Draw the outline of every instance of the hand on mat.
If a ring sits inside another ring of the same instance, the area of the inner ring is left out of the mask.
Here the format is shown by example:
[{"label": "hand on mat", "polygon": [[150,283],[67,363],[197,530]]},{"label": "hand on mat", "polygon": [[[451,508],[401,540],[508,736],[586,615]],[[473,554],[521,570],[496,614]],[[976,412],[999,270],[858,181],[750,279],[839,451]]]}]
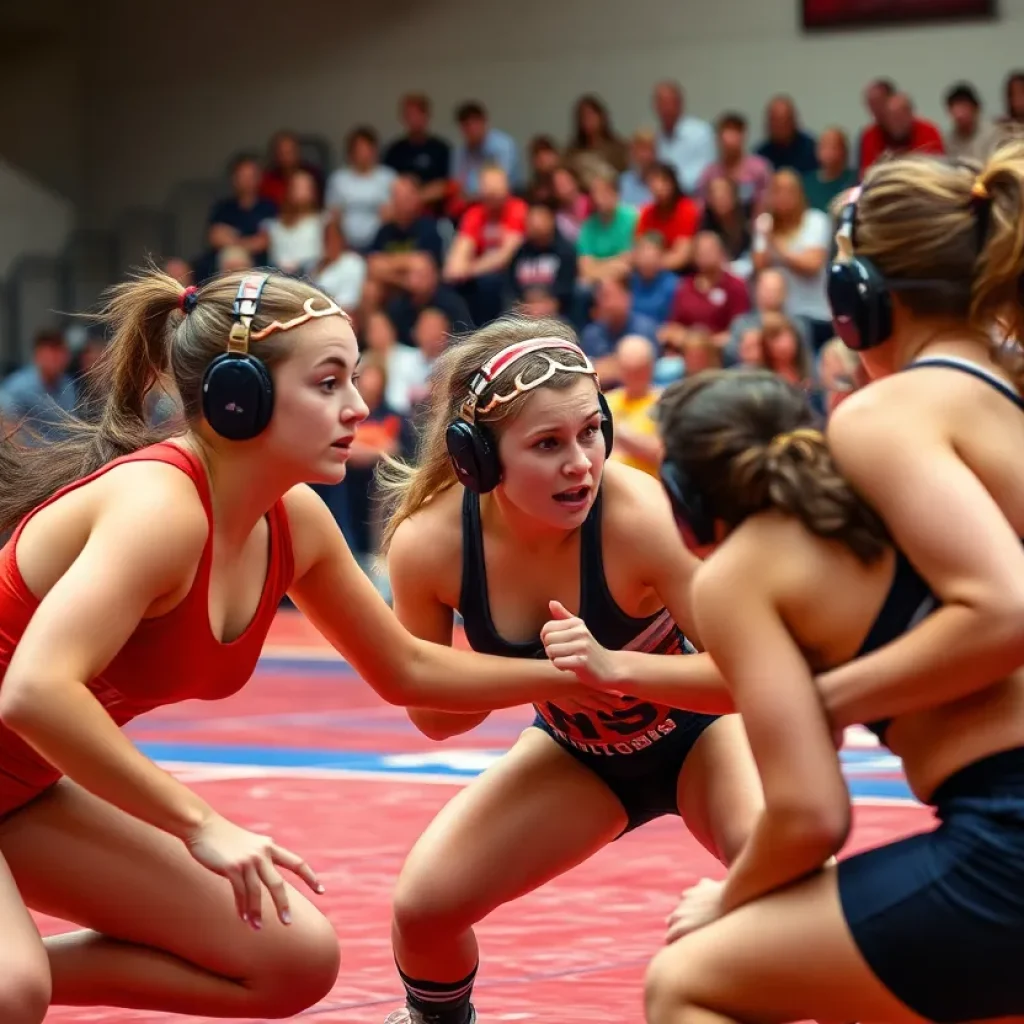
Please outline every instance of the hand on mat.
[{"label": "hand on mat", "polygon": [[549,607],[552,617],[541,630],[541,638],[549,658],[557,668],[573,672],[583,685],[617,697],[624,696],[618,689],[619,681],[614,662],[614,654],[598,644],[582,619],[573,615],[557,601],[549,601]]},{"label": "hand on mat", "polygon": [[684,892],[680,903],[667,920],[668,930],[666,941],[669,944],[717,919],[721,914],[721,899],[725,882],[705,878]]},{"label": "hand on mat", "polygon": [[257,930],[262,926],[262,888],[266,888],[269,892],[280,920],[285,924],[290,923],[287,888],[277,866],[285,867],[300,877],[316,893],[325,891],[312,869],[297,855],[278,845],[269,837],[250,832],[235,825],[219,815],[214,814],[185,842],[194,860],[208,869],[228,879],[234,891],[237,910],[241,918]]}]

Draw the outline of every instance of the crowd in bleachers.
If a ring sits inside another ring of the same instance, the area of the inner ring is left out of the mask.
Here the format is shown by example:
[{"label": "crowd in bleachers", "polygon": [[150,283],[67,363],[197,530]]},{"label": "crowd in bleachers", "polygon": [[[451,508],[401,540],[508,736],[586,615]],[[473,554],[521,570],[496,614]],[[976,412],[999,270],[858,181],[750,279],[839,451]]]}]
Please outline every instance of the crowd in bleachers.
[{"label": "crowd in bleachers", "polygon": [[[762,138],[755,140],[743,115],[725,111],[712,125],[687,109],[682,87],[666,80],[651,90],[652,126],[621,135],[599,96],[585,95],[576,102],[567,140],[537,135],[522,150],[478,102],[463,102],[454,113],[460,139],[455,146],[432,132],[432,103],[425,95],[407,95],[399,105],[406,134],[384,143],[371,126],[354,127],[345,140],[343,165],[332,170],[308,159],[296,135],[283,131],[272,140],[268,158],[242,154],[231,166],[231,191],[210,210],[205,252],[169,259],[166,270],[187,285],[221,271],[266,265],[312,278],[353,316],[364,357],[360,387],[372,412],[353,451],[347,482],[324,494],[356,552],[370,556],[376,547],[370,496],[373,467],[383,454],[413,453],[415,419],[429,388],[432,365],[452,337],[514,308],[533,315],[559,315],[573,324],[602,378],[616,420],[616,457],[655,473],[659,455],[650,410],[664,384],[710,366],[763,365],[808,388],[823,416],[861,383],[859,362],[833,337],[824,284],[834,231],[832,207],[873,162],[889,154],[916,151],[982,159],[1008,126],[1024,124],[1024,72],[1006,78],[1004,112],[987,116],[972,85],[960,82],[945,95],[948,124],[941,127],[917,115],[911,99],[889,80],[873,80],[863,91],[870,122],[852,139],[838,126],[811,133],[790,97],[776,96],[766,104]],[[8,422],[30,414],[45,423],[45,400],[70,408],[88,398],[78,383],[103,342],[94,336],[74,358],[59,333],[38,338],[33,363],[0,383],[0,412]],[[158,395],[153,415],[173,415],[172,397]]]}]

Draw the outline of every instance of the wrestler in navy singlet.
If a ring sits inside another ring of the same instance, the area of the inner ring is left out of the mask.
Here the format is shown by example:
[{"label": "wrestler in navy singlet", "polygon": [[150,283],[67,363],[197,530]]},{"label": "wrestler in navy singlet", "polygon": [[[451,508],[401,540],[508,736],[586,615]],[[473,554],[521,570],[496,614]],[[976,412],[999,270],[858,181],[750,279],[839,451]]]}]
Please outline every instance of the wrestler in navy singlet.
[{"label": "wrestler in navy singlet", "polygon": [[[885,986],[920,1016],[933,1021],[950,1022],[1019,1015],[1024,1006],[1020,1000],[1020,954],[1024,949],[1024,747],[996,753],[962,768],[944,781],[928,799],[940,823],[937,829],[873,849],[841,861],[838,870],[839,891],[845,919],[862,956]],[[882,608],[858,654],[867,654],[904,634],[940,604],[906,558],[897,551],[893,581]],[[1024,411],[1024,400],[1000,378],[969,361],[951,358],[926,358],[905,368],[942,367],[972,375],[994,388]],[[884,742],[888,720],[867,725]]]},{"label": "wrestler in navy singlet", "polygon": [[[718,716],[689,712],[626,697],[620,710],[567,713],[549,702],[537,706],[534,726],[546,732],[576,759],[596,773],[620,800],[629,817],[626,832],[661,815],[678,813],[676,798],[677,780],[684,761],[700,735]],[[694,651],[666,609],[642,619],[626,615],[612,597],[605,577],[601,544],[601,490],[581,528],[579,614],[598,643],[610,650],[630,650],[658,654],[686,654]],[[491,617],[478,495],[468,490],[464,493],[462,515],[462,574],[459,606],[468,642],[475,651],[506,657],[543,658],[547,656],[540,638],[520,643],[505,641],[498,633]]]},{"label": "wrestler in navy singlet", "polygon": [[[901,552],[897,551],[893,581],[883,606],[855,657],[860,657],[881,647],[907,632],[938,607],[938,602],[928,586]],[[1002,394],[1024,411],[1024,400],[1003,380],[969,361],[947,357],[935,357],[920,360],[907,366],[904,372],[917,368],[940,367],[969,374],[989,385]],[[889,719],[865,724],[883,743]]]}]

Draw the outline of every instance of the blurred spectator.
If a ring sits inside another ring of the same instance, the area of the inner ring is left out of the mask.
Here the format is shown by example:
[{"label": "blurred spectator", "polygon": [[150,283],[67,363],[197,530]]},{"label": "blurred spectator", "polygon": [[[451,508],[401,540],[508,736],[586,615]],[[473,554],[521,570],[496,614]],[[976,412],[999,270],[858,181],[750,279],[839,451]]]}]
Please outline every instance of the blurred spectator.
[{"label": "blurred spectator", "polygon": [[566,162],[583,182],[585,187],[589,187],[591,177],[602,167],[611,167],[617,174],[625,171],[628,165],[628,149],[625,142],[613,132],[607,107],[599,97],[589,94],[579,98],[576,103],[573,116],[574,124],[573,137],[565,153]]},{"label": "blurred spectator", "polygon": [[962,82],[952,87],[946,94],[945,102],[950,118],[951,126],[944,139],[944,148],[951,157],[962,159],[970,159],[983,163],[997,144],[999,133],[997,127],[990,122],[983,121],[981,115],[981,101],[974,87],[968,83]]},{"label": "blurred spectator", "polygon": [[716,346],[723,349],[729,338],[729,328],[735,318],[750,309],[749,295],[745,283],[728,272],[724,250],[718,236],[711,232],[703,232],[697,236],[694,251],[695,273],[681,281],[674,296],[668,322],[659,329],[658,339],[665,348],[679,352],[687,328],[704,327],[709,331]]},{"label": "blurred spectator", "polygon": [[346,143],[347,166],[334,171],[328,179],[325,204],[340,221],[343,234],[348,245],[359,252],[366,252],[374,241],[382,223],[382,211],[388,204],[396,174],[393,169],[380,163],[378,137],[372,128],[362,126],[354,129],[349,133]]},{"label": "blurred spectator", "polygon": [[885,78],[877,78],[868,83],[863,92],[862,99],[871,119],[869,124],[862,129],[858,135],[857,141],[856,168],[862,166],[864,141],[865,135],[874,128],[880,129],[884,120],[889,99],[896,93],[897,87],[891,79]]},{"label": "blurred spectator", "polygon": [[757,153],[777,170],[789,168],[802,175],[811,173],[817,169],[816,145],[813,136],[801,129],[795,105],[791,97],[780,95],[770,100],[766,109],[766,140],[757,148]]},{"label": "blurred spectator", "polygon": [[652,130],[642,129],[633,134],[630,144],[628,169],[621,175],[619,182],[620,200],[627,205],[639,209],[649,204],[653,199],[647,183],[647,174],[657,161],[656,148],[656,135]]},{"label": "blurred spectator", "polygon": [[409,391],[411,382],[419,379],[422,356],[415,346],[398,344],[394,326],[385,313],[377,311],[367,314],[365,327],[361,338],[363,350],[381,361],[386,373],[386,402],[395,411],[407,412],[411,405]]},{"label": "blurred spectator", "polygon": [[514,302],[522,302],[529,292],[541,291],[555,298],[557,305],[556,313],[563,314],[569,312],[577,273],[577,253],[571,244],[558,232],[554,214],[550,207],[542,203],[532,203],[527,215],[524,241],[515,254],[509,268],[509,291]]},{"label": "blurred spectator", "polygon": [[62,411],[66,413],[74,410],[78,400],[78,389],[69,372],[71,364],[71,352],[60,331],[43,330],[34,338],[32,363],[10,374],[0,385],[0,422],[4,430],[18,432],[20,440],[31,443],[37,438],[43,443],[58,432]]},{"label": "blurred spectator", "polygon": [[255,266],[252,255],[241,245],[230,245],[218,251],[216,255],[216,272],[221,273],[228,273],[251,269]]},{"label": "blurred spectator", "polygon": [[1013,71],[1007,76],[1005,84],[1005,102],[1006,110],[1001,122],[1005,125],[1024,125],[1024,71]]},{"label": "blurred spectator", "polygon": [[693,193],[705,168],[716,159],[715,133],[709,123],[685,114],[685,96],[682,88],[677,82],[665,80],[657,84],[654,90],[653,105],[660,129],[657,139],[657,159],[673,168],[677,182],[684,192]]},{"label": "blurred spectator", "polygon": [[341,228],[335,220],[329,218],[324,225],[323,250],[321,258],[312,269],[312,280],[344,310],[353,311],[359,306],[367,273],[366,262],[360,254],[347,248],[345,237]]},{"label": "blurred spectator", "polygon": [[442,214],[451,172],[451,147],[444,139],[429,133],[431,106],[429,98],[422,93],[411,93],[403,97],[401,104],[401,118],[407,133],[392,142],[385,151],[384,163],[398,174],[412,176],[420,184],[420,199],[424,210],[436,216]]},{"label": "blurred spectator", "polygon": [[496,318],[504,307],[507,271],[524,238],[527,206],[523,200],[510,195],[508,176],[501,167],[493,166],[484,169],[480,177],[481,201],[465,212],[446,260],[443,275],[444,279],[458,288],[465,299],[475,324],[482,325]]},{"label": "blurred spectator", "polygon": [[92,422],[98,421],[103,411],[107,396],[102,382],[95,370],[106,349],[106,337],[100,332],[92,330],[87,333],[84,343],[71,360],[69,374],[74,383],[77,400],[75,411],[80,418]]},{"label": "blurred spectator", "polygon": [[242,246],[252,257],[253,265],[266,265],[268,240],[265,224],[276,216],[278,208],[274,202],[260,196],[260,165],[253,156],[240,156],[233,164],[231,171],[232,196],[218,201],[211,210],[207,238],[210,249],[215,252],[230,246]]},{"label": "blurred spectator", "polygon": [[320,212],[316,181],[310,173],[300,170],[290,176],[285,197],[277,217],[267,223],[269,261],[272,265],[289,274],[301,274],[307,272],[321,259],[323,250],[323,216]]},{"label": "blurred spectator", "polygon": [[556,223],[560,234],[571,243],[576,244],[583,223],[589,215],[591,209],[589,197],[584,193],[579,177],[568,167],[559,165],[552,174],[552,186],[556,209]]},{"label": "blurred spectator", "polygon": [[519,312],[524,315],[536,318],[555,318],[566,320],[557,297],[550,291],[542,287],[533,287],[525,291],[518,308]]},{"label": "blurred spectator", "polygon": [[679,280],[677,275],[663,268],[664,244],[662,237],[657,234],[646,234],[637,238],[633,253],[633,269],[629,282],[632,298],[632,309],[637,313],[647,317],[659,324],[667,321]]},{"label": "blurred spectator", "polygon": [[518,189],[521,185],[521,168],[517,145],[513,138],[506,133],[490,126],[485,108],[479,102],[468,102],[461,105],[455,113],[462,135],[463,142],[456,148],[453,163],[453,177],[460,190],[463,203],[473,203],[482,197],[483,184],[481,179],[485,168],[490,165],[495,165],[503,170],[511,188]]},{"label": "blurred spectator", "polygon": [[799,335],[791,322],[777,314],[767,314],[764,319],[762,331],[764,351],[764,363],[767,369],[795,384],[810,388],[812,384],[812,362],[800,342]]},{"label": "blurred spectator", "polygon": [[638,218],[637,210],[620,201],[614,173],[608,168],[596,170],[591,180],[590,195],[593,211],[583,224],[576,245],[579,262],[579,277],[584,284],[592,284],[609,275],[623,277],[631,271],[630,260]]},{"label": "blurred spectator", "polygon": [[652,203],[642,209],[637,225],[637,235],[656,233],[662,236],[666,249],[663,259],[663,268],[680,273],[687,268],[692,258],[692,240],[698,229],[700,216],[697,204],[682,194],[672,165],[658,162],[649,170],[647,182],[652,194]]},{"label": "blurred spectator", "polygon": [[374,513],[375,485],[374,470],[383,456],[395,457],[412,454],[415,442],[408,420],[389,405],[386,399],[389,384],[387,369],[382,359],[374,353],[368,353],[361,361],[358,389],[369,410],[369,415],[361,424],[352,445],[345,478],[340,487],[340,497],[346,506],[344,520],[347,525],[346,539],[352,551],[366,572],[371,575],[369,561],[378,548],[377,517]]},{"label": "blurred spectator", "polygon": [[417,319],[423,309],[433,307],[444,312],[453,330],[461,333],[472,329],[474,324],[465,301],[455,289],[441,282],[438,267],[428,253],[419,252],[409,254],[405,264],[406,269],[402,290],[387,306],[387,314],[394,326],[400,343],[407,346],[414,346],[413,329]]},{"label": "blurred spectator", "polygon": [[271,142],[269,165],[263,174],[260,191],[262,197],[271,201],[279,208],[284,205],[288,189],[288,184],[292,175],[302,170],[312,177],[315,187],[317,208],[321,205],[324,187],[323,168],[302,159],[299,140],[293,132],[283,131],[276,134]]},{"label": "blurred spectator", "polygon": [[759,324],[752,326],[743,326],[740,330],[735,351],[735,365],[748,368],[760,368],[765,366],[763,331]]},{"label": "blurred spectator", "polygon": [[826,295],[826,265],[832,240],[832,224],[827,214],[807,207],[800,178],[791,169],[776,172],[769,195],[768,212],[759,216],[755,223],[754,264],[758,272],[770,267],[778,268],[786,279],[787,314],[805,317],[810,323],[815,352],[832,334],[831,312]]},{"label": "blurred spectator", "polygon": [[826,415],[830,415],[840,403],[868,382],[860,358],[837,337],[829,340],[821,350],[818,368],[818,379],[823,395],[823,410]]},{"label": "blurred spectator", "polygon": [[614,425],[614,444],[611,458],[641,470],[656,477],[662,457],[662,450],[653,414],[659,395],[654,383],[656,353],[648,340],[643,337],[628,335],[618,342],[615,353],[621,386],[607,391],[606,397]]},{"label": "blurred spectator", "polygon": [[858,179],[857,174],[850,165],[850,153],[846,134],[838,127],[825,128],[819,137],[817,151],[819,165],[818,169],[804,176],[803,185],[806,199],[809,207],[829,213],[833,202],[840,193],[856,185]]},{"label": "blurred spectator", "polygon": [[188,261],[178,257],[173,257],[165,261],[163,268],[165,273],[176,280],[177,282],[186,287],[194,283],[194,272],[192,267]]},{"label": "blurred spectator", "polygon": [[887,101],[882,121],[866,130],[862,139],[860,158],[860,174],[864,174],[871,165],[884,155],[894,156],[911,152],[940,155],[945,151],[940,132],[932,122],[916,117],[912,100],[906,93],[894,93]]},{"label": "blurred spectator", "polygon": [[[442,310],[429,307],[420,312],[413,329],[415,348],[406,350],[412,355],[388,363],[389,378],[399,376],[389,394],[389,399],[396,410],[404,414],[412,414],[428,398],[430,377],[435,363],[448,344],[451,325]],[[392,351],[397,354],[401,346]]]},{"label": "blurred spectator", "polygon": [[607,386],[620,380],[616,350],[619,341],[627,335],[638,335],[646,339],[651,346],[654,353],[658,352],[657,332],[658,326],[657,322],[634,311],[632,307],[632,294],[625,281],[607,277],[596,286],[593,321],[583,329],[580,340],[582,348],[594,364],[603,386]]},{"label": "blurred spectator", "polygon": [[736,113],[726,113],[719,117],[717,124],[718,159],[707,167],[702,174],[697,187],[697,196],[707,203],[710,182],[718,178],[725,178],[734,183],[740,203],[752,210],[759,211],[771,179],[773,169],[766,159],[746,152],[747,123],[743,115]]},{"label": "blurred spectator", "polygon": [[[758,274],[754,286],[754,309],[736,318],[731,325],[730,337],[723,354],[726,365],[742,360],[740,353],[743,336],[750,330],[760,332],[766,315],[775,314],[784,314],[787,306],[787,279],[779,269],[766,268]],[[788,318],[800,336],[801,343],[810,358],[814,354],[813,337],[810,324],[805,318],[791,314]]]},{"label": "blurred spectator", "polygon": [[443,244],[436,222],[423,214],[418,182],[410,176],[401,176],[393,183],[388,221],[381,226],[373,243],[368,260],[370,278],[385,287],[404,287],[412,253],[426,253],[440,266],[443,256]]},{"label": "blurred spectator", "polygon": [[555,195],[553,181],[554,171],[561,165],[561,156],[557,147],[552,138],[547,135],[537,135],[531,141],[528,148],[530,164],[530,179],[523,192],[523,196],[529,204],[540,203],[555,204]]},{"label": "blurred spectator", "polygon": [[709,180],[706,187],[706,202],[699,230],[713,232],[720,239],[733,273],[744,278],[748,277],[753,269],[750,254],[752,242],[750,207],[741,201],[736,183],[728,177],[719,176]]},{"label": "blurred spectator", "polygon": [[721,348],[709,329],[703,326],[696,326],[686,330],[677,349],[681,352],[685,376],[693,376],[708,369],[721,369],[723,364]]}]

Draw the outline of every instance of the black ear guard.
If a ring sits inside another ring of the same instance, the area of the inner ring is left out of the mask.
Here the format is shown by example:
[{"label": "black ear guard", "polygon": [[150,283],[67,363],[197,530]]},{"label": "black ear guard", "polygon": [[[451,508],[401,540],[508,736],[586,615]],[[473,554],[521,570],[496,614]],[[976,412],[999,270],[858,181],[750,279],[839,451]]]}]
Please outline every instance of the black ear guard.
[{"label": "black ear guard", "polygon": [[708,546],[715,542],[715,518],[702,494],[692,483],[678,464],[667,459],[662,462],[659,471],[660,480],[670,500],[675,518],[691,532],[696,543],[701,546]]},{"label": "black ear guard", "polygon": [[[832,313],[835,332],[852,351],[863,351],[879,346],[890,338],[892,331],[892,302],[885,278],[869,259],[851,253],[847,261],[833,260],[829,268],[827,284],[827,294]],[[855,243],[856,219],[856,200],[844,206],[840,220],[839,237],[848,239],[851,249]]]},{"label": "black ear guard", "polygon": [[248,274],[243,278],[235,298],[233,309],[234,320],[228,338],[228,350],[214,359],[205,370],[202,385],[202,405],[204,417],[217,434],[227,439],[237,441],[251,440],[263,432],[270,423],[274,404],[274,390],[272,378],[264,363],[248,351],[253,318],[257,315],[262,294],[268,279],[267,274]]},{"label": "black ear guard", "polygon": [[[861,352],[875,348],[890,340],[893,330],[893,310],[891,292],[896,291],[926,290],[969,291],[969,283],[930,279],[888,279],[869,258],[855,254],[858,188],[852,201],[845,206],[840,218],[839,238],[848,240],[850,249],[848,258],[844,260],[835,259],[830,264],[827,281],[827,296],[831,308],[835,333],[850,350]],[[984,233],[987,229],[987,215],[978,213],[979,251],[984,241]]]},{"label": "black ear guard", "polygon": [[[544,345],[528,343],[522,346],[512,346],[490,361],[479,373],[471,386],[470,413],[454,420],[448,425],[445,438],[450,461],[460,483],[466,488],[478,494],[485,494],[495,489],[501,481],[502,473],[496,439],[486,424],[475,422],[475,402],[492,378],[491,374],[500,372],[508,362],[531,351],[544,350]],[[601,416],[601,430],[604,441],[606,457],[611,454],[614,438],[611,412],[604,395],[599,390],[598,399]],[[550,346],[555,350],[568,348],[576,351],[575,346],[563,344]],[[587,368],[581,368],[581,372],[592,372],[588,364]]]}]

